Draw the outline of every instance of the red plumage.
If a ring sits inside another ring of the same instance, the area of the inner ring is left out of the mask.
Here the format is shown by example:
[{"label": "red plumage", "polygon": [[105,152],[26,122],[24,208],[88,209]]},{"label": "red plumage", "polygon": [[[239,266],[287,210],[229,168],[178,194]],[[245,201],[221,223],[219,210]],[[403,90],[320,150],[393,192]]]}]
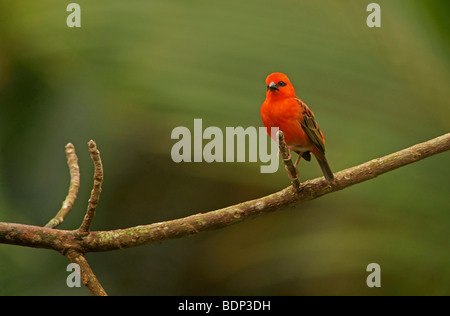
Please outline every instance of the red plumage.
[{"label": "red plumage", "polygon": [[331,182],[334,180],[333,174],[325,157],[325,142],[324,137],[320,129],[315,120],[314,114],[304,102],[296,96],[294,88],[287,76],[281,73],[273,73],[267,77],[266,81],[267,87],[266,98],[261,108],[261,115],[263,123],[270,136],[270,127],[277,127],[283,132],[286,143],[290,149],[298,153],[299,156],[295,164],[296,169],[302,156],[309,161],[310,157],[309,153],[312,153],[316,158],[326,179]]}]

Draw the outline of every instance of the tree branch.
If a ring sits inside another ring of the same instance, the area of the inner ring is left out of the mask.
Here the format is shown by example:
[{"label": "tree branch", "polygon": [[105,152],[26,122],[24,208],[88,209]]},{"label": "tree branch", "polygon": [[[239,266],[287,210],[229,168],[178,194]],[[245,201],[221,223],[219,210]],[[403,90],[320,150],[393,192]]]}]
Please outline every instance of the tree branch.
[{"label": "tree branch", "polygon": [[183,218],[159,223],[109,231],[92,232],[80,243],[86,251],[106,251],[133,247],[146,244],[159,243],[165,240],[179,238],[198,233],[203,231],[225,227],[257,216],[279,210],[286,207],[315,199],[322,196],[374,178],[380,175],[450,149],[450,133],[399,151],[335,173],[335,181],[331,184],[323,177],[303,182],[300,193],[291,186],[280,191],[264,197],[206,213],[201,213]]},{"label": "tree branch", "polygon": [[297,175],[297,171],[292,162],[291,157],[290,151],[284,139],[284,135],[283,131],[279,131],[278,134],[280,152],[287,172],[292,184],[293,188],[298,192],[301,190],[300,183],[300,182]]},{"label": "tree branch", "polygon": [[70,262],[78,264],[80,267],[80,276],[83,283],[88,289],[92,295],[99,296],[107,296],[106,292],[103,288],[95,275],[89,265],[86,259],[82,253],[72,250],[71,250],[66,253],[66,257],[68,258]]},{"label": "tree branch", "polygon": [[86,217],[79,229],[74,231],[54,229],[36,226],[0,222],[0,243],[39,248],[53,249],[65,255],[73,262],[80,264],[86,273],[84,282],[93,294],[106,294],[87,263],[83,253],[106,251],[134,247],[146,244],[159,243],[166,240],[183,237],[204,231],[228,226],[260,215],[279,210],[285,207],[314,199],[322,196],[374,178],[380,175],[406,165],[445,151],[450,150],[450,133],[441,136],[428,141],[339,172],[335,174],[335,181],[330,183],[322,177],[304,182],[300,192],[292,186],[267,196],[203,214],[201,213],[183,218],[147,225],[109,231],[88,231],[92,220],[101,190],[101,185],[103,178],[103,172],[100,157],[95,144],[92,140],[89,147],[95,168],[94,184]]},{"label": "tree branch", "polygon": [[92,140],[88,143],[90,152],[94,165],[94,184],[89,201],[88,208],[86,214],[82,223],[78,230],[79,234],[87,234],[89,231],[92,222],[95,215],[97,205],[99,201],[103,179],[103,168],[101,158],[95,142]]},{"label": "tree branch", "polygon": [[63,203],[61,208],[58,212],[44,227],[54,228],[61,224],[66,216],[70,211],[76,199],[79,190],[80,182],[80,174],[78,162],[78,158],[76,154],[75,149],[72,143],[68,143],[65,148],[65,151],[67,159],[67,163],[69,167],[70,175],[70,184],[68,193]]}]

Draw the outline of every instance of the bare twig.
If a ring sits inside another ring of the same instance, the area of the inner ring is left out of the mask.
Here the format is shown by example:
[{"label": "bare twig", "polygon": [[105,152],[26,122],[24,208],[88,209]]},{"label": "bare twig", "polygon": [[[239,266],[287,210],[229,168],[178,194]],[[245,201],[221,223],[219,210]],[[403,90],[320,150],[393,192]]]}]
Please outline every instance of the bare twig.
[{"label": "bare twig", "polygon": [[82,223],[78,230],[79,233],[83,235],[88,233],[92,222],[95,215],[97,205],[99,201],[103,179],[103,168],[101,158],[95,142],[92,140],[88,142],[90,154],[94,164],[94,183],[93,187],[89,201],[88,208],[86,214]]},{"label": "bare twig", "polygon": [[292,162],[291,157],[290,151],[284,139],[284,135],[283,131],[278,131],[279,146],[281,155],[286,168],[286,170],[291,181],[293,187],[298,193],[301,189],[300,186],[300,182],[298,178],[297,172]]},{"label": "bare twig", "polygon": [[66,216],[72,208],[77,196],[79,190],[80,182],[80,174],[78,162],[78,158],[76,154],[74,146],[72,143],[68,143],[65,147],[65,152],[67,159],[67,163],[69,167],[70,175],[70,184],[67,196],[63,203],[61,208],[58,213],[43,227],[54,228],[61,224]]}]

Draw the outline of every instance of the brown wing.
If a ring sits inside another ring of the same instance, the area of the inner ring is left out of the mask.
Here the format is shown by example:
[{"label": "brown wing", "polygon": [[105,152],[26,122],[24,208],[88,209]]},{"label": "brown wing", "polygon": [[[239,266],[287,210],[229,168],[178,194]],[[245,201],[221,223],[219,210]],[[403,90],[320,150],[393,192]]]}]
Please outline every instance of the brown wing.
[{"label": "brown wing", "polygon": [[301,99],[298,98],[296,99],[299,104],[301,108],[303,118],[300,123],[302,128],[308,136],[312,142],[323,155],[325,152],[325,146],[322,134],[318,125],[315,120],[314,115],[308,107]]}]

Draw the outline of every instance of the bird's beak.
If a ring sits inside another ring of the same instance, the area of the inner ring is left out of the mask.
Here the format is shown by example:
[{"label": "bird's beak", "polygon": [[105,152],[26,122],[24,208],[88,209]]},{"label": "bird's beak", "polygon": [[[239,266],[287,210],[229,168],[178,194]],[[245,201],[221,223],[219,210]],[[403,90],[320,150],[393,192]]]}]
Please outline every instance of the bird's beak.
[{"label": "bird's beak", "polygon": [[271,91],[279,90],[279,86],[274,82],[273,81],[268,85],[268,89]]}]

